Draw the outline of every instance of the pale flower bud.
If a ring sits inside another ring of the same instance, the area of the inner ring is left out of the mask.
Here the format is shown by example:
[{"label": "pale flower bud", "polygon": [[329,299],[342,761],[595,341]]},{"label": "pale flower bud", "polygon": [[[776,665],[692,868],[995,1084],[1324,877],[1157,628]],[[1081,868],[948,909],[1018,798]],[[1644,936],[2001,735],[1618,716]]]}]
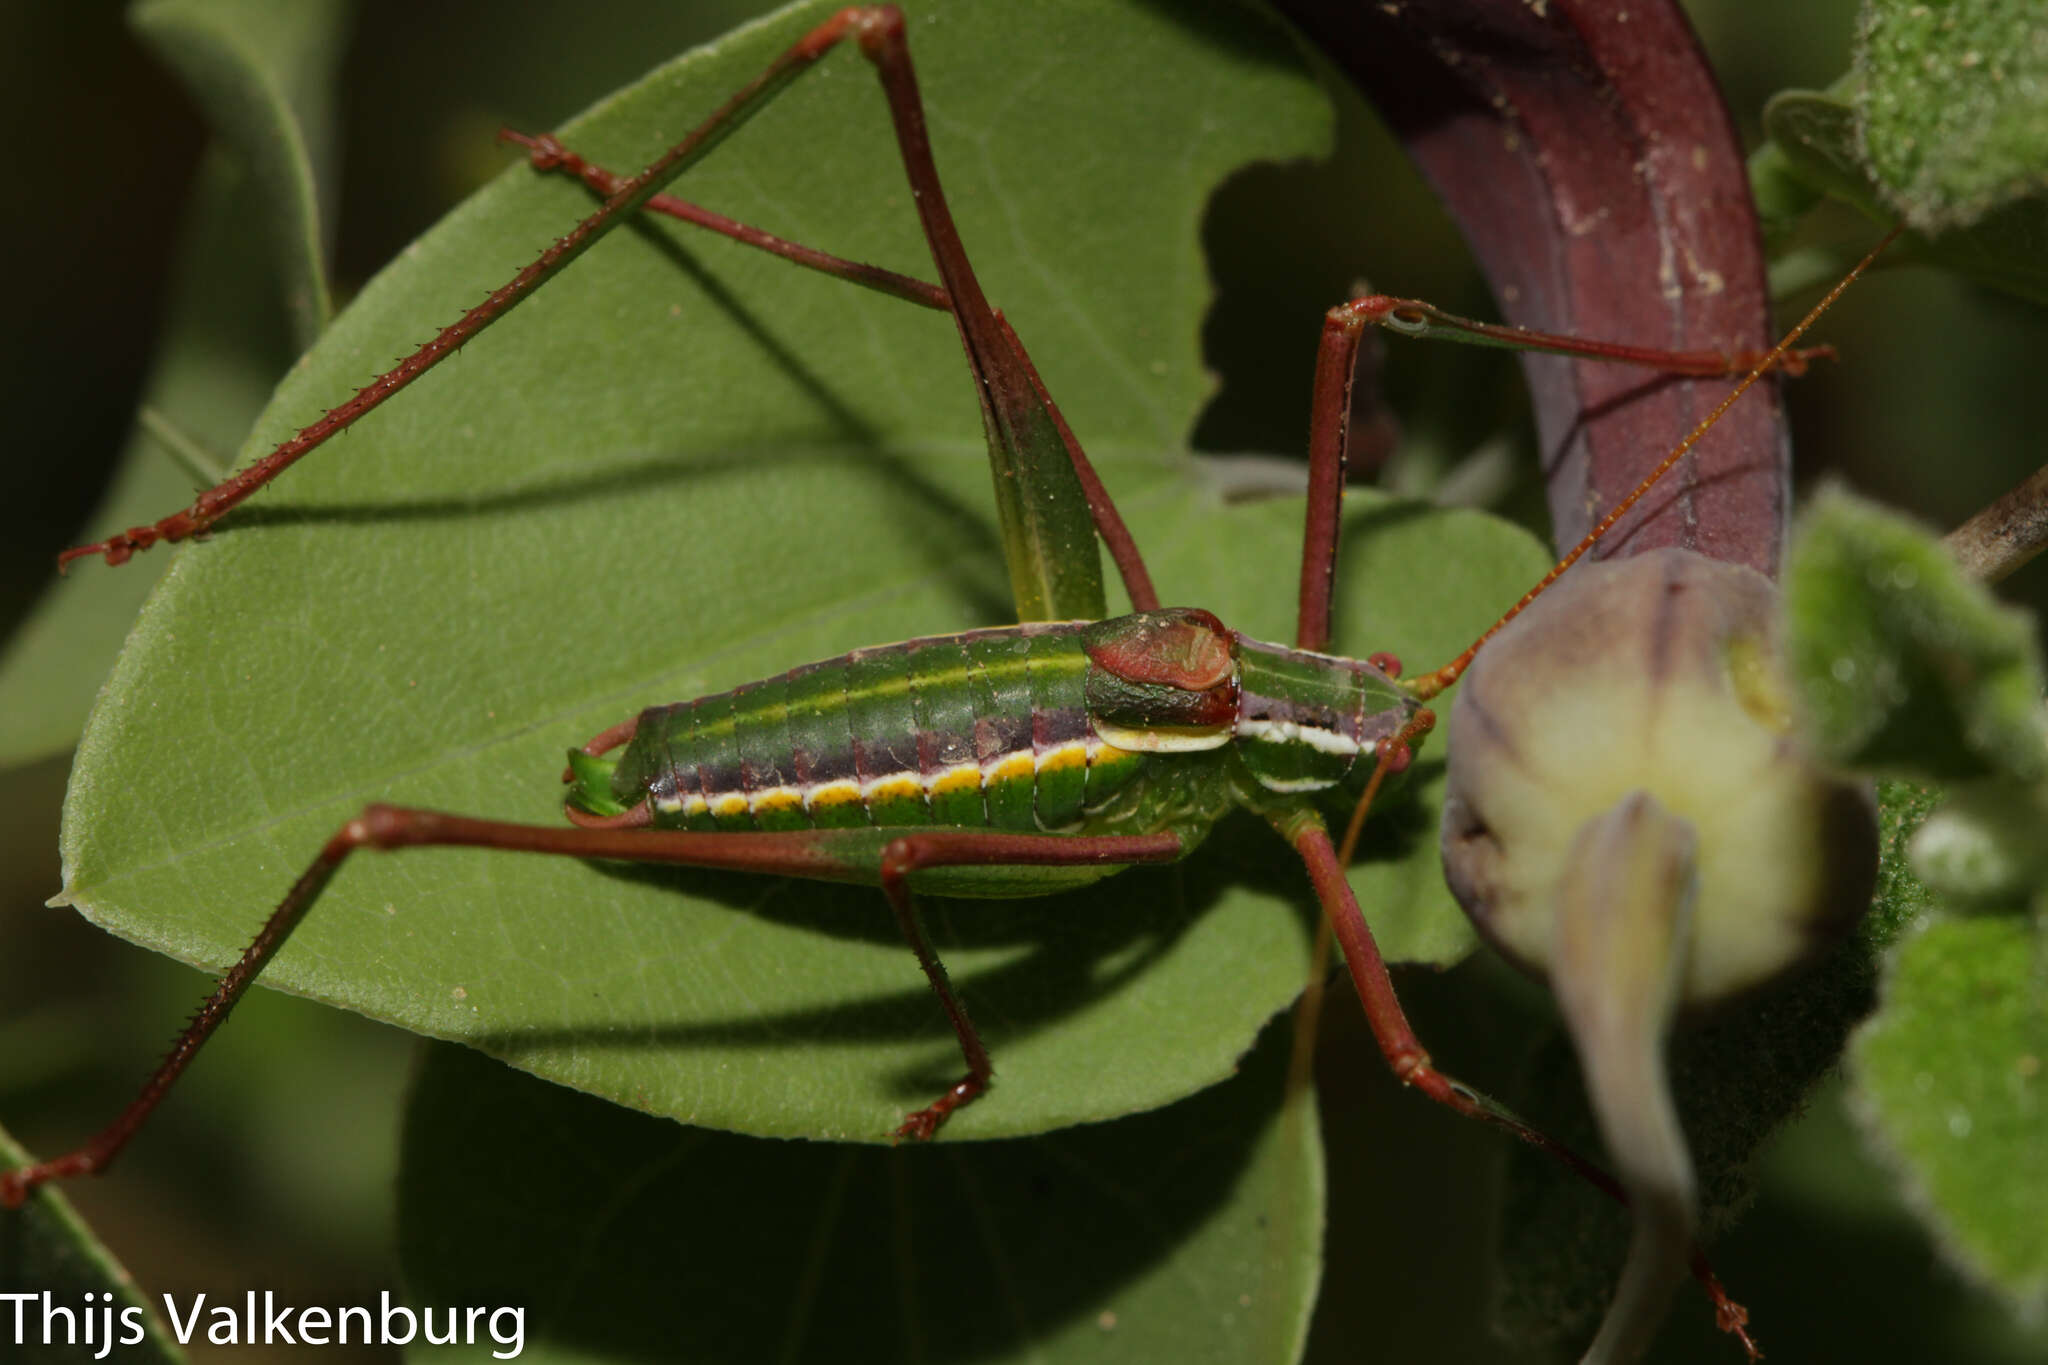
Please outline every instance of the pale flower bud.
[{"label": "pale flower bud", "polygon": [[1581,827],[1633,792],[1646,792],[1697,835],[1698,897],[1675,986],[1680,1007],[1706,1006],[1768,982],[1832,943],[1868,906],[1876,871],[1876,813],[1867,787],[1819,769],[1794,730],[1792,705],[1778,660],[1776,592],[1763,575],[1684,551],[1663,549],[1620,561],[1579,565],[1482,650],[1463,683],[1448,725],[1449,783],[1441,834],[1449,886],[1483,935],[1527,971],[1549,974],[1556,921],[1551,901]]}]

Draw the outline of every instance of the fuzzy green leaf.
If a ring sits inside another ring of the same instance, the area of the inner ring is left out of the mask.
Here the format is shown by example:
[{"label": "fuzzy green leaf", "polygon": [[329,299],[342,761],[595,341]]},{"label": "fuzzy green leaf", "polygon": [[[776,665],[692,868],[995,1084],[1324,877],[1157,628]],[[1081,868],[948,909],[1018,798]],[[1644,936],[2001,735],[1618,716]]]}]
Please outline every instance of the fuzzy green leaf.
[{"label": "fuzzy green leaf", "polygon": [[2048,189],[2048,35],[2038,4],[2025,0],[1867,0],[1853,59],[1859,80],[1854,99],[1863,155],[1886,202],[1909,224],[1928,233],[1976,222],[1990,210]]},{"label": "fuzzy green leaf", "polygon": [[[109,1358],[107,1324],[111,1322],[114,1357],[144,1365],[180,1365],[186,1358],[125,1269],[92,1232],[61,1193],[46,1189],[32,1198],[19,1213],[0,1212],[0,1294],[50,1295],[50,1306],[68,1310],[70,1318],[55,1318],[50,1336],[43,1335],[43,1301],[5,1303],[0,1321],[11,1350],[27,1347],[23,1359],[55,1365],[79,1365]],[[0,1171],[27,1165],[31,1158],[4,1129],[0,1129]],[[87,1340],[86,1305],[90,1304],[92,1339]]]},{"label": "fuzzy green leaf", "polygon": [[[401,1253],[411,1302],[425,1308],[480,1304],[525,1306],[525,1361],[582,1362],[785,1360],[1288,1361],[1299,1357],[1316,1288],[1322,1228],[1322,1163],[1312,1104],[1282,1105],[1288,1029],[1277,1026],[1234,1081],[1154,1114],[1033,1139],[950,1147],[884,1150],[746,1139],[658,1122],[521,1076],[458,1048],[433,1048],[416,1084],[406,1129],[400,1204]],[[477,1345],[427,1353],[426,1360],[488,1360],[495,1345],[480,1332]]]},{"label": "fuzzy green leaf", "polygon": [[1995,1287],[2022,1316],[2038,1318],[2048,1306],[2048,994],[2048,916],[2038,909],[2031,915],[1938,918],[1900,944],[1888,966],[1881,1013],[1858,1033],[1851,1050],[1856,1114],[1899,1172],[1947,1254],[1972,1277]]},{"label": "fuzzy green leaf", "polygon": [[[1821,193],[1842,200],[1880,224],[1890,225],[1896,215],[1884,202],[1861,156],[1855,111],[1846,89],[1825,92],[1794,90],[1776,95],[1764,109],[1764,125],[1769,141],[1751,158],[1750,171],[1773,236],[1785,235]],[[2037,196],[2003,204],[1972,223],[1931,237],[1913,231],[1891,250],[1892,258],[1919,260],[2037,303],[2048,303],[2048,201]]]},{"label": "fuzzy green leaf", "polygon": [[[950,323],[721,241],[666,226],[617,233],[518,311],[178,560],[147,612],[81,747],[66,817],[67,898],[116,932],[197,963],[226,963],[325,837],[373,798],[554,824],[563,751],[641,707],[716,690],[856,646],[1008,619],[979,421]],[[1274,30],[1230,4],[1191,27],[1152,9],[1074,4],[1031,16],[1035,52],[992,70],[1018,23],[999,6],[938,10],[912,25],[941,170],[991,297],[1004,306],[1124,508],[1166,594],[1269,638],[1289,634],[1300,505],[1225,506],[1184,444],[1207,387],[1196,336],[1207,290],[1196,227],[1205,196],[1234,165],[1318,147],[1326,111]],[[352,862],[265,979],[439,1037],[461,1039],[545,1076],[648,1110],[745,1132],[879,1139],[953,1077],[958,1052],[875,891],[706,874],[648,873],[513,856],[431,851]],[[1052,901],[933,904],[932,929],[998,1060],[999,1091],[949,1124],[949,1137],[1015,1134],[1155,1106],[1222,1077],[1302,980],[1312,915],[1302,875],[1255,826],[1236,824],[1189,864]],[[871,72],[844,51],[757,118],[677,190],[790,237],[897,269],[922,272],[924,255]],[[266,447],[468,306],[589,208],[582,188],[514,166],[377,279],[287,382],[247,450]],[[1343,567],[1341,646],[1434,662],[1453,654],[1541,571],[1541,548],[1492,520],[1360,498]],[[779,15],[666,67],[565,131],[570,144],[614,166],[638,166],[828,10],[816,4]],[[1448,961],[1471,943],[1437,876],[1433,817],[1396,803],[1381,856],[1356,876],[1392,956]]]},{"label": "fuzzy green leaf", "polygon": [[2048,775],[2048,744],[2043,731],[2041,662],[2032,622],[2024,613],[1998,605],[1982,587],[1964,576],[1936,539],[1899,516],[1840,491],[1823,492],[1804,518],[1787,561],[1788,654],[1821,750],[1839,764],[1945,780],[2000,774],[2026,783]]}]

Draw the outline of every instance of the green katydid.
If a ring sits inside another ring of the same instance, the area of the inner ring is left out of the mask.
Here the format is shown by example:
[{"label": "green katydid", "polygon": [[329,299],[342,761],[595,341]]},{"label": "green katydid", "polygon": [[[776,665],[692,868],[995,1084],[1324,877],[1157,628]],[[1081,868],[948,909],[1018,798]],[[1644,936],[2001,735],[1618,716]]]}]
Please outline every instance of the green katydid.
[{"label": "green katydid", "polygon": [[[1269,743],[1272,736],[1311,737],[1313,753],[1343,759],[1344,776],[1362,778],[1379,766],[1394,763],[1398,745],[1373,748],[1368,741],[1387,740],[1414,727],[1412,704],[1369,666],[1347,663],[1329,673],[1360,699],[1369,692],[1377,699],[1373,707],[1358,707],[1355,714],[1386,722],[1377,734],[1320,722],[1304,724],[1290,709],[1305,697],[1275,695],[1290,706],[1265,717],[1267,738],[1251,738],[1239,729],[1224,742],[1222,713],[1214,708],[1218,692],[1243,683],[1243,678],[1222,664],[1214,652],[1226,638],[1204,619],[1185,615],[1170,619],[1152,618],[1136,623],[1128,621],[1108,632],[1048,632],[1044,639],[1058,638],[1065,649],[1057,669],[1067,669],[1066,681],[1080,681],[1085,704],[1088,676],[1093,668],[1141,688],[1165,688],[1170,697],[1184,694],[1201,702],[1192,711],[1173,717],[1191,751],[1235,755],[1238,738],[1247,738],[1251,744]],[[1296,645],[1312,649],[1323,646],[1327,634],[1328,580],[1335,539],[1335,453],[1341,450],[1343,405],[1326,395],[1316,406],[1320,416],[1317,441],[1323,494],[1311,504],[1326,514],[1319,528],[1310,530],[1311,549],[1304,557],[1304,606]],[[737,845],[720,844],[672,842],[679,861],[699,862],[729,859],[774,870],[799,871],[802,860],[827,854],[833,841],[800,835],[794,841],[758,836],[752,840],[753,851],[739,850]],[[1290,827],[1328,901],[1343,901],[1349,894],[1341,891],[1327,835],[1317,833],[1304,801],[1267,801],[1269,819]],[[551,847],[605,857],[646,857],[649,845],[635,849],[627,836],[584,837],[560,830],[542,834],[504,835],[509,826],[496,825],[492,834],[464,827],[459,840],[479,839],[505,846],[529,848]],[[940,840],[922,849],[899,850],[896,856],[915,862],[921,857],[945,859],[963,855],[986,862],[992,854],[1021,862],[1042,857],[1064,858],[1071,847],[1054,850],[1046,835],[1024,834],[1030,847],[979,837],[957,841]],[[1106,858],[1120,862],[1177,855],[1185,849],[1182,839],[1167,843],[1156,830],[1133,836],[1138,844],[1087,844],[1081,851],[1091,860]],[[1125,754],[1150,752],[1140,734],[1155,717],[1152,710],[1161,698],[1150,694],[1116,699],[1114,705],[1136,708],[1125,712],[1121,732],[1130,745],[1107,745]],[[599,790],[601,774],[586,770],[581,788],[585,806],[616,817],[652,807]],[[976,755],[978,794],[984,798],[984,809],[994,806],[989,794],[1003,790],[1003,780],[996,771],[1004,758],[1018,756],[1015,745]],[[873,812],[888,778],[910,771],[900,764],[895,769],[856,770],[862,799],[858,806]],[[1287,784],[1328,786],[1319,772],[1283,773],[1272,767],[1259,787],[1266,792],[1285,791]],[[816,809],[821,792],[834,778],[813,772],[810,780],[774,784],[777,789],[793,787],[803,808]],[[1272,672],[1303,665],[1302,656],[1239,642],[1251,657],[1268,660]],[[750,812],[768,796],[768,789],[704,787],[700,779],[700,797],[708,807],[714,796],[744,795]],[[1054,614],[1101,616],[1100,600],[1072,605],[1054,588],[1047,604]],[[1020,637],[1011,632],[1000,637],[981,637],[948,645],[947,649],[966,652],[972,673],[974,651],[996,638],[1013,646]],[[982,373],[995,372],[1014,381],[1022,374],[1017,359],[994,361],[983,358]],[[944,1114],[943,1101],[923,1111],[928,1123],[910,1122],[912,1135],[923,1136]],[[955,248],[936,250],[942,273],[965,266],[965,256]],[[427,826],[407,822],[397,837],[399,842],[427,841]],[[883,858],[885,844],[863,835],[861,857]],[[1333,376],[1348,372],[1341,347],[1331,351],[1327,367]],[[1002,347],[1004,333],[986,331],[969,346]],[[1438,1097],[1458,1104],[1464,1098],[1447,1084],[1438,1082]],[[615,215],[630,211],[635,190],[616,197]],[[939,794],[928,781],[928,793],[913,798],[932,810]],[[1218,797],[1217,773],[1200,779],[1209,785],[1206,800]],[[986,660],[980,662],[988,688],[997,691],[997,684]],[[907,654],[884,655],[886,661],[911,669]],[[958,282],[948,277],[949,296],[961,307]],[[1143,607],[1145,595],[1134,578],[1131,590],[1134,601]],[[679,801],[685,820],[697,814],[685,796]],[[1363,928],[1354,906],[1345,918],[1347,925]],[[936,198],[936,179],[920,201],[930,205]],[[965,1042],[970,1035],[963,1023],[958,1025],[971,1060],[974,1049]],[[1386,1013],[1391,996],[1382,1000],[1380,1021],[1392,1023]],[[973,321],[985,329],[993,324],[992,317],[978,316]],[[910,105],[900,96],[892,102],[899,114]],[[1095,798],[1085,787],[1079,796],[1084,805]],[[923,771],[921,758],[919,776],[936,780],[941,774]],[[1047,714],[1063,708],[1041,700]],[[1095,711],[1097,719],[1110,723],[1108,711]],[[1100,766],[1105,778],[1112,776],[1109,762]],[[611,746],[593,741],[590,748],[603,751]],[[843,678],[832,685],[844,692],[847,686]],[[897,693],[899,704],[910,704],[906,694]],[[1107,500],[1098,500],[1098,511],[1107,510]],[[1356,950],[1363,945],[1354,935],[1351,943]],[[1025,674],[1027,686],[1032,670],[1028,665]],[[1048,553],[1035,552],[1042,563]],[[866,17],[857,23],[881,22]],[[878,39],[887,51],[889,40]],[[913,169],[913,184],[921,172]],[[908,902],[899,896],[899,909]],[[596,760],[602,753],[585,755]]]}]

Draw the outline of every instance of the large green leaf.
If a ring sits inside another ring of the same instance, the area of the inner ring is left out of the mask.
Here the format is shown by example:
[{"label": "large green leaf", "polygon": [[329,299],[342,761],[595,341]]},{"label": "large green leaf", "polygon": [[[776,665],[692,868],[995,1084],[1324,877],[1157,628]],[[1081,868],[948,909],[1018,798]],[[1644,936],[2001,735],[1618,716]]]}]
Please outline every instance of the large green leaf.
[{"label": "large green leaf", "polygon": [[[83,742],[66,816],[67,898],[116,932],[196,962],[225,963],[325,835],[371,798],[552,822],[563,750],[642,706],[715,689],[862,644],[1005,619],[978,419],[949,323],[732,246],[663,229],[626,231],[178,562],[146,613]],[[1207,295],[1195,227],[1208,189],[1245,157],[1311,150],[1322,136],[1322,104],[1273,31],[1227,4],[1193,25],[1148,9],[1052,4],[1025,23],[999,6],[941,10],[912,24],[941,167],[992,297],[1003,303],[1133,521],[1166,593],[1268,636],[1288,633],[1299,506],[1225,507],[1183,445],[1205,387],[1195,335]],[[879,1138],[958,1068],[951,1040],[873,891],[434,851],[352,864],[271,973],[272,983],[491,1051],[534,1071],[657,1112],[757,1133]],[[1309,917],[1300,873],[1241,829],[1188,866],[1047,903],[935,905],[934,930],[998,1058],[999,1092],[952,1123],[954,1136],[998,1136],[1149,1107],[1221,1077],[1301,981]],[[851,52],[838,54],[685,182],[687,194],[795,238],[912,271],[923,254],[870,73]],[[588,206],[581,189],[515,167],[373,283],[280,392],[252,448],[304,421],[506,276]],[[1341,643],[1432,662],[1452,654],[1538,571],[1540,549],[1487,519],[1371,502],[1354,513]],[[826,10],[808,5],[668,66],[569,131],[575,145],[620,166],[644,161]],[[1433,833],[1411,812],[1399,864],[1360,873],[1396,956],[1454,957],[1470,941],[1434,874]]]},{"label": "large green leaf", "polygon": [[[456,1048],[436,1047],[420,1074],[407,1124],[399,1232],[410,1300],[417,1306],[508,1305],[523,1309],[524,1360],[546,1362],[796,1360],[1287,1360],[1298,1356],[1316,1286],[1322,1227],[1322,1165],[1312,1104],[1282,1105],[1288,1029],[1278,1027],[1232,1082],[1155,1114],[1014,1142],[890,1150],[752,1140],[660,1123],[524,1077]],[[514,1330],[508,1313],[499,1337],[421,1358],[486,1360]]]}]

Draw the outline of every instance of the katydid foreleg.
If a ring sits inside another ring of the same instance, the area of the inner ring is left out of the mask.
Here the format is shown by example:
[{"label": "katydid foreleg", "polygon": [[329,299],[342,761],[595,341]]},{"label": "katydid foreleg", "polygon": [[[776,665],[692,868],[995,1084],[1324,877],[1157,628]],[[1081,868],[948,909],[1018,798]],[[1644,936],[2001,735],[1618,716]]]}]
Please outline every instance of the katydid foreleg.
[{"label": "katydid foreleg", "polygon": [[[1314,377],[1309,448],[1310,464],[1296,642],[1303,649],[1323,649],[1329,638],[1353,383],[1360,340],[1365,326],[1382,326],[1407,336],[1444,339],[1643,367],[1665,375],[1732,378],[1742,380],[1667,458],[1523,599],[1524,606],[1595,543],[1667,472],[1762,374],[1774,371],[1800,375],[1813,359],[1832,357],[1834,347],[1795,348],[1790,345],[1838,296],[1845,280],[1781,343],[1767,352],[1679,351],[1540,332],[1465,319],[1418,300],[1370,294],[1331,308],[1325,315]],[[1420,696],[1433,696],[1456,679],[1451,675]],[[1460,658],[1469,664],[1472,650]]]}]

